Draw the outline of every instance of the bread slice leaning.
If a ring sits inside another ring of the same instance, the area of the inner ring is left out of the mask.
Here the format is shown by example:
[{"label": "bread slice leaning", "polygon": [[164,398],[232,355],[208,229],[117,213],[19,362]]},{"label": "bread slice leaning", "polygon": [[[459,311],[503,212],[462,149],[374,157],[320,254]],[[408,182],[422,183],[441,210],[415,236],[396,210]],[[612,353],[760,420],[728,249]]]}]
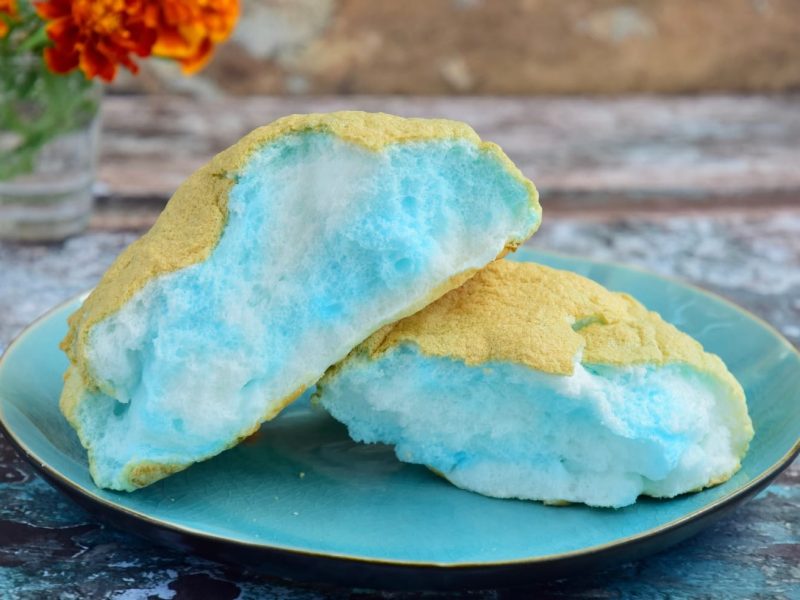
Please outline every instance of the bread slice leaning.
[{"label": "bread slice leaning", "polygon": [[60,407],[87,449],[92,476],[99,487],[132,491],[222,451],[254,432],[377,329],[420,309],[529,237],[539,225],[541,214],[536,191],[497,146],[482,141],[466,124],[443,120],[408,119],[382,114],[346,112],[290,116],[256,130],[197,171],[179,188],[152,229],[121,254],[80,309],[70,319],[70,330],[62,345],[70,360]]}]

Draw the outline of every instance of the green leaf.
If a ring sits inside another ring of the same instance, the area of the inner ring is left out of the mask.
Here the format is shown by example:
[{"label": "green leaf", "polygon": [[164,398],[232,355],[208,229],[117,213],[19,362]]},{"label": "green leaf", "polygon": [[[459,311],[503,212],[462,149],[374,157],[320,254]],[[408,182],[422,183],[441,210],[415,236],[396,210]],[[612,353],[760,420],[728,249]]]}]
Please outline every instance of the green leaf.
[{"label": "green leaf", "polygon": [[0,151],[0,180],[6,180],[33,171],[38,154],[45,145],[60,135],[88,126],[99,110],[99,96],[93,89],[94,84],[77,71],[64,75],[54,74],[47,69],[41,57],[31,52],[18,55],[11,61],[5,55],[0,63],[0,134],[4,131],[16,135],[17,141],[13,148]]}]

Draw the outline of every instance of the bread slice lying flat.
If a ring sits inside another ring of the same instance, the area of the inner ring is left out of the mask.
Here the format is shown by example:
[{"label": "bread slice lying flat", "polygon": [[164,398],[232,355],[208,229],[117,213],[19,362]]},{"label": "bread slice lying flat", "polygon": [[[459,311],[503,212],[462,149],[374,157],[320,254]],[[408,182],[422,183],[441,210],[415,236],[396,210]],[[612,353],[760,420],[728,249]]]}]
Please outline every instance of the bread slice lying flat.
[{"label": "bread slice lying flat", "polygon": [[541,214],[535,190],[497,146],[484,142],[465,124],[442,120],[405,119],[388,115],[347,112],[288,117],[256,130],[196,172],[179,188],[153,228],[120,256],[70,322],[70,330],[62,345],[70,360],[60,407],[88,450],[91,472],[98,486],[131,491],[221,452],[250,434],[320,378],[328,368],[380,327],[417,311],[529,237],[539,224]]},{"label": "bread slice lying flat", "polygon": [[619,507],[634,503],[639,495],[670,497],[723,482],[737,471],[753,434],[742,388],[717,356],[704,352],[701,345],[625,294],[614,293],[579,275],[538,265],[501,260],[494,263],[417,314],[382,329],[358,347],[319,382],[317,397],[333,417],[346,424],[355,441],[392,443],[400,460],[426,465],[460,487],[490,496],[541,500],[550,503],[578,502],[596,506]]}]

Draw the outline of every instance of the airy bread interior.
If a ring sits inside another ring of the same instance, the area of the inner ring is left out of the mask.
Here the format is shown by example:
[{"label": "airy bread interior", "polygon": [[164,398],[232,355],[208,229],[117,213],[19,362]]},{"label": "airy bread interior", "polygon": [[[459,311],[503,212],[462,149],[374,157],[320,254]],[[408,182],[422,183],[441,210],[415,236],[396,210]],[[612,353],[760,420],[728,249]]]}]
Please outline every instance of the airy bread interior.
[{"label": "airy bread interior", "polygon": [[549,374],[520,364],[497,362],[470,366],[457,359],[424,355],[414,343],[402,343],[375,359],[355,355],[320,384],[319,396],[324,407],[346,426],[355,441],[393,444],[399,460],[426,465],[460,487],[494,497],[532,499],[554,503],[579,502],[602,507],[620,507],[633,503],[640,494],[667,498],[723,481],[735,472],[752,431],[742,423],[737,402],[713,377],[682,364],[617,367],[581,364],[577,356],[572,375]]},{"label": "airy bread interior", "polygon": [[[458,283],[458,275],[474,272],[526,238],[539,222],[527,183],[510,173],[503,162],[471,141],[444,139],[394,144],[377,153],[323,131],[288,134],[254,152],[230,189],[226,227],[208,259],[152,279],[120,309],[91,329],[86,354],[89,373],[104,392],[82,388],[74,419],[90,455],[93,475],[99,486],[129,490],[222,451],[272,416],[377,328],[419,309]],[[155,464],[147,473],[136,467]]]}]

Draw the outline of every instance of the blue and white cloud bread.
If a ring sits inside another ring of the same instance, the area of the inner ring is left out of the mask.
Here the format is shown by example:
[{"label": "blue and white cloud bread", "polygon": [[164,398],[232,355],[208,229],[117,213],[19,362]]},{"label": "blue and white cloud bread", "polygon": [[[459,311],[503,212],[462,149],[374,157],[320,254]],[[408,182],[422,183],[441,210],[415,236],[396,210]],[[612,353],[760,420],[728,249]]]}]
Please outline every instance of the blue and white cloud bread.
[{"label": "blue and white cloud bread", "polygon": [[328,372],[318,386],[317,398],[335,418],[347,425],[353,440],[393,444],[400,460],[426,465],[460,487],[493,497],[533,499],[550,503],[579,502],[594,506],[620,507],[634,503],[640,494],[663,498],[721,483],[736,473],[753,434],[742,388],[717,356],[704,352],[701,345],[626,295],[612,292],[579,275],[534,264],[497,260],[464,284],[416,314],[379,330]]},{"label": "blue and white cloud bread", "polygon": [[177,191],[152,229],[120,256],[70,321],[70,330],[62,345],[70,360],[60,407],[88,451],[92,476],[99,486],[121,490],[136,489],[222,451],[249,435],[320,378],[328,368],[380,327],[421,309],[533,234],[542,218],[536,191],[497,146],[484,142],[465,124],[443,120],[405,119],[388,115],[345,112],[288,117],[256,130],[192,175]]}]

